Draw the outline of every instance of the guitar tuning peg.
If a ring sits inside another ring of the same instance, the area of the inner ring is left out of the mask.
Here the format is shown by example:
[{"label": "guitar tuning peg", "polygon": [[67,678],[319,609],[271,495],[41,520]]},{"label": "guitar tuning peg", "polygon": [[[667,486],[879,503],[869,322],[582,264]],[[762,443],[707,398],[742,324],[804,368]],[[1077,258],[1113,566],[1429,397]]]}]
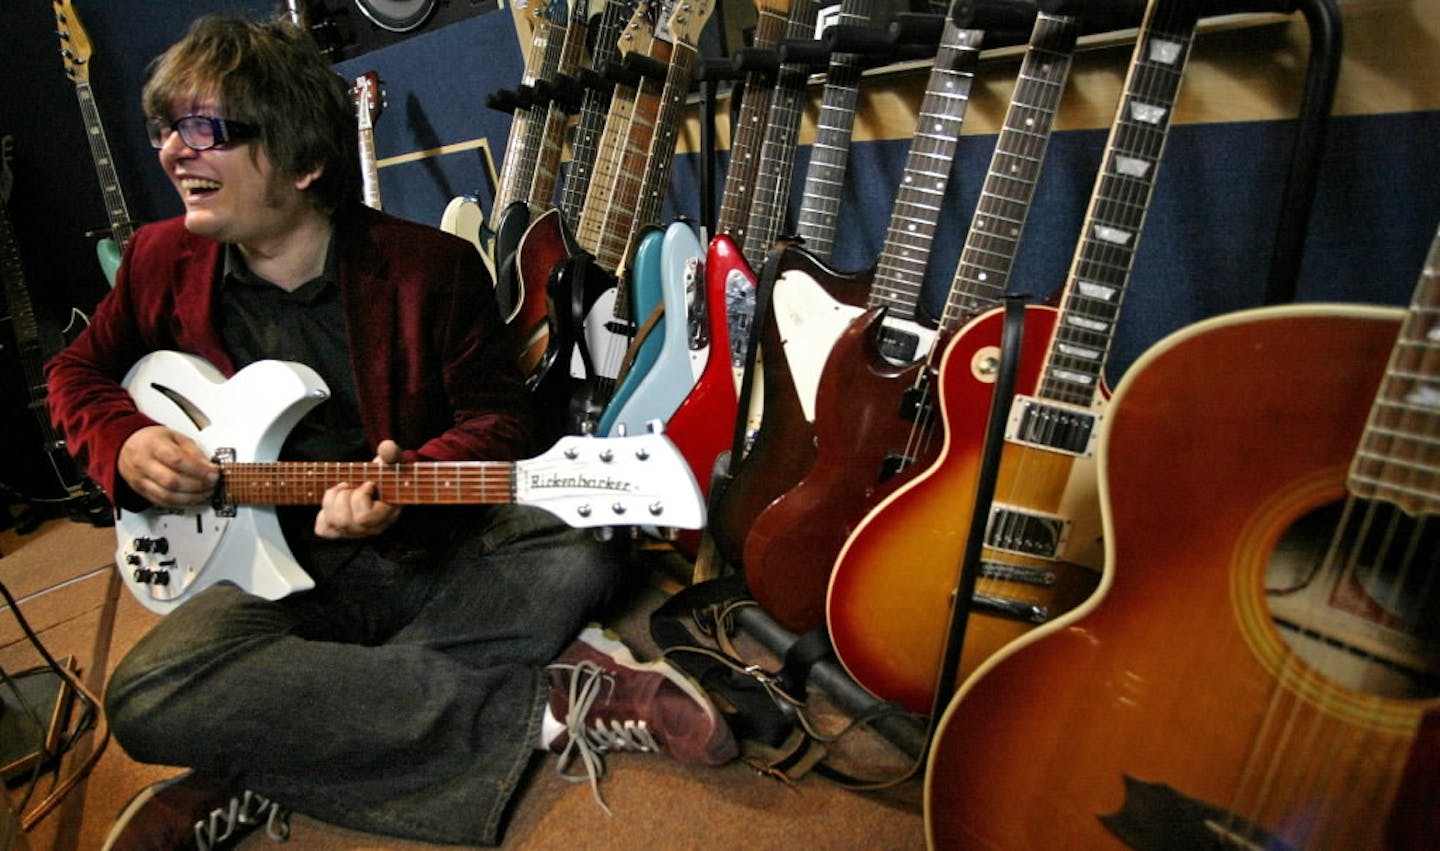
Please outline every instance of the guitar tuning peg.
[{"label": "guitar tuning peg", "polygon": [[613,428],[615,437],[624,437],[628,435],[628,425],[622,422],[617,422]]},{"label": "guitar tuning peg", "polygon": [[649,434],[660,434],[664,432],[664,421],[658,418],[654,418],[646,421],[646,429]]},{"label": "guitar tuning peg", "polygon": [[596,540],[603,543],[611,541],[614,536],[614,531],[613,527],[605,526],[593,528],[592,532]]}]

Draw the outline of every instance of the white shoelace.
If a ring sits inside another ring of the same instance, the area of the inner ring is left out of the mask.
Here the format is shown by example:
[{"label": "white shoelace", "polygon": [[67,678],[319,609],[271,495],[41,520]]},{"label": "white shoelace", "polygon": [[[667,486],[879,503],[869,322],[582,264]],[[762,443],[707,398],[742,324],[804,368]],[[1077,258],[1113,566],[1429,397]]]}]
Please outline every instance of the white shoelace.
[{"label": "white shoelace", "polygon": [[212,851],[218,844],[230,838],[239,827],[246,825],[258,825],[264,818],[266,834],[272,841],[282,842],[288,839],[289,833],[288,813],[275,802],[246,789],[242,795],[231,798],[227,807],[214,809],[208,816],[196,822],[194,828],[198,851]]},{"label": "white shoelace", "polygon": [[[587,660],[571,665],[553,666],[572,671],[564,721],[568,741],[557,762],[557,774],[571,782],[589,781],[595,799],[605,812],[613,815],[600,794],[598,784],[606,771],[602,754],[613,751],[631,750],[645,752],[658,752],[660,747],[643,720],[598,719],[587,726],[588,716],[604,691],[614,687],[614,677],[600,665]],[[585,774],[569,773],[568,768],[577,755],[581,761]]]}]

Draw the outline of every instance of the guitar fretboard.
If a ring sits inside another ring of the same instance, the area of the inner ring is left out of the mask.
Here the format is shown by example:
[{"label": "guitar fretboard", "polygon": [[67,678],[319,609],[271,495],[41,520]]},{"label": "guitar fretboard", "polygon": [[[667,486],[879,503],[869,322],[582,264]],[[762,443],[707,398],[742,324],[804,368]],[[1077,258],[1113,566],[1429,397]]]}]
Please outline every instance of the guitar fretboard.
[{"label": "guitar fretboard", "polygon": [[979,59],[983,31],[959,28],[948,17],[917,119],[917,123],[868,300],[869,307],[886,307],[891,317],[908,320],[914,316],[920,298],[926,270]]},{"label": "guitar fretboard", "polygon": [[1413,515],[1440,514],[1440,232],[1437,232],[1376,398],[1347,480],[1353,495],[1391,502]]},{"label": "guitar fretboard", "polygon": [[[829,259],[832,254],[846,172],[861,73],[860,57],[857,53],[832,53],[821,100],[796,229],[807,250],[822,260]],[[836,24],[840,26],[859,26],[869,23],[873,7],[873,0],[843,0]]]},{"label": "guitar fretboard", "polygon": [[1018,76],[946,302],[940,323],[942,329],[954,331],[972,316],[996,306],[1005,292],[1072,62],[1078,31],[1078,19],[1039,13]]},{"label": "guitar fretboard", "polygon": [[[730,152],[721,204],[716,223],[717,234],[728,235],[740,250],[744,252],[749,211],[756,183],[765,122],[773,96],[773,84],[762,72],[750,71],[744,76],[744,94],[736,124],[732,127]],[[775,49],[785,33],[791,0],[759,0],[757,21],[752,42],[754,49]]]},{"label": "guitar fretboard", "polygon": [[129,216],[126,204],[103,128],[99,112],[89,82],[76,81],[77,96],[86,127],[90,146],[107,212],[112,238],[122,249],[133,235],[135,227]]},{"label": "guitar fretboard", "polygon": [[[498,229],[502,215],[514,201],[526,199],[533,176],[538,150],[530,126],[543,124],[543,113],[533,114],[528,106],[517,106],[512,113],[512,122],[501,168],[499,183],[491,213],[491,229]],[[521,85],[531,87],[546,74],[546,62],[558,61],[561,34],[557,33],[552,46],[552,24],[543,13],[532,16],[532,40],[522,73]],[[535,4],[542,0],[530,0]]]},{"label": "guitar fretboard", "polygon": [[[526,200],[532,212],[537,215],[553,206],[563,145],[562,133],[569,118],[566,106],[552,97],[546,103],[535,134],[536,160]],[[547,80],[553,82],[560,77],[573,75],[582,55],[587,35],[586,4],[575,2],[573,11],[564,27],[554,68]]]},{"label": "guitar fretboard", "polygon": [[[645,165],[661,105],[665,81],[642,75],[636,86],[633,100],[627,104],[616,92],[602,145],[602,157],[598,159],[577,236],[582,245],[592,252],[600,266],[610,272],[618,272],[626,259],[625,253],[636,226],[635,213],[641,192]],[[634,52],[669,65],[672,44],[655,36],[654,24],[646,20],[650,31],[632,26],[633,36],[621,52]],[[663,14],[670,6],[666,3],[659,11]]]},{"label": "guitar fretboard", "polygon": [[[762,268],[767,254],[784,226],[789,199],[796,143],[809,69],[805,63],[787,62],[779,65],[768,119],[765,126],[745,235],[748,246],[747,259],[753,269]],[[819,0],[792,0],[786,36],[790,40],[806,39],[813,33]]]},{"label": "guitar fretboard", "polygon": [[319,505],[326,490],[340,483],[375,482],[379,499],[394,505],[435,505],[496,504],[514,502],[516,465],[506,462],[462,462],[388,465],[358,462],[231,462],[221,464],[224,502],[235,505]]},{"label": "guitar fretboard", "polygon": [[[713,10],[712,0],[684,0],[678,3],[668,22],[667,28],[673,43],[671,57],[651,138],[635,215],[635,223],[642,226],[660,222],[664,198],[670,186],[671,171],[677,148],[677,137],[684,115],[687,94],[691,83],[699,33]],[[634,246],[626,246],[626,257],[632,253]],[[631,235],[632,241],[640,231],[637,227]]]},{"label": "guitar fretboard", "polygon": [[1197,14],[1182,0],[1158,0],[1150,5],[1142,24],[1063,296],[1060,315],[1037,393],[1056,401],[1090,408],[1098,398],[1103,372],[1168,132],[1184,70],[1193,41]]},{"label": "guitar fretboard", "polygon": [[[582,97],[578,119],[572,142],[572,157],[561,190],[560,209],[565,221],[573,229],[577,227],[590,183],[614,87],[587,86]],[[605,5],[592,56],[592,69],[597,75],[602,74],[608,65],[618,58],[618,41],[621,31],[633,10],[633,4],[625,0],[610,0]]]}]

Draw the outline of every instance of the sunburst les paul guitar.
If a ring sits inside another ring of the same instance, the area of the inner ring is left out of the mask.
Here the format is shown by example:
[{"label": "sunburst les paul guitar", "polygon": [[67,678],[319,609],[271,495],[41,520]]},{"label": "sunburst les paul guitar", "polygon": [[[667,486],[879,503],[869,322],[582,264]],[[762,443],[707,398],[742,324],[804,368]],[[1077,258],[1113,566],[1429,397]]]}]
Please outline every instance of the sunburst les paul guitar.
[{"label": "sunburst les paul guitar", "polygon": [[1043,305],[1028,305],[1013,397],[997,470],[995,493],[984,519],[971,526],[1002,337],[1001,310],[992,310],[965,324],[943,351],[936,384],[944,441],[936,460],[872,508],[856,525],[834,562],[826,598],[826,619],[838,657],[857,682],[878,695],[924,713],[934,709],[957,578],[971,535],[980,536],[983,547],[958,673],[962,679],[986,657],[1033,628],[1081,603],[1096,587],[1102,558],[1093,448],[1109,396],[1104,376],[1195,30],[1195,14],[1186,0],[1153,0],[1140,29],[1059,310]]},{"label": "sunburst les paul guitar", "polygon": [[695,529],[704,525],[704,507],[698,486],[683,458],[664,435],[656,432],[617,438],[566,437],[541,456],[518,462],[443,462],[382,465],[374,463],[282,462],[275,460],[286,435],[305,413],[328,398],[329,390],[313,369],[283,361],[258,361],[226,380],[210,363],[191,355],[165,350],[148,355],[133,367],[123,382],[141,412],[191,438],[219,463],[222,479],[209,506],[179,510],[161,509],[122,513],[116,524],[119,543],[115,562],[126,585],[146,607],[163,614],[210,584],[228,580],[262,597],[276,599],[314,586],[284,543],[274,505],[319,503],[325,490],[340,482],[375,481],[382,499],[396,505],[524,504],[546,509],[573,527],[640,525]]},{"label": "sunburst les paul guitar", "polygon": [[942,717],[930,759],[925,811],[932,848],[1431,849],[1440,830],[1440,241],[1438,236],[1410,312],[1357,305],[1300,305],[1254,309],[1207,320],[1165,338],[1134,364],[1116,390],[1098,455],[1107,565],[1098,594],[1070,616],[1034,632],[988,662],[961,688]]}]

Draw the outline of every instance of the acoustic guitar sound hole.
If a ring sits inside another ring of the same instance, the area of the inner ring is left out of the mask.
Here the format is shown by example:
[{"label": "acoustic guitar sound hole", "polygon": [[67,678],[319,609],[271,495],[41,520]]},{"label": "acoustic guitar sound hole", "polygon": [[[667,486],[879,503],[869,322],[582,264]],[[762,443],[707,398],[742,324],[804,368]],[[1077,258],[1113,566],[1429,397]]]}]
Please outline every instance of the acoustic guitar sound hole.
[{"label": "acoustic guitar sound hole", "polygon": [[1389,504],[1355,499],[1324,505],[1303,515],[1281,536],[1267,566],[1266,597],[1271,617],[1286,642],[1304,661],[1335,682],[1350,689],[1397,699],[1423,699],[1440,695],[1440,519],[1410,516]]}]

